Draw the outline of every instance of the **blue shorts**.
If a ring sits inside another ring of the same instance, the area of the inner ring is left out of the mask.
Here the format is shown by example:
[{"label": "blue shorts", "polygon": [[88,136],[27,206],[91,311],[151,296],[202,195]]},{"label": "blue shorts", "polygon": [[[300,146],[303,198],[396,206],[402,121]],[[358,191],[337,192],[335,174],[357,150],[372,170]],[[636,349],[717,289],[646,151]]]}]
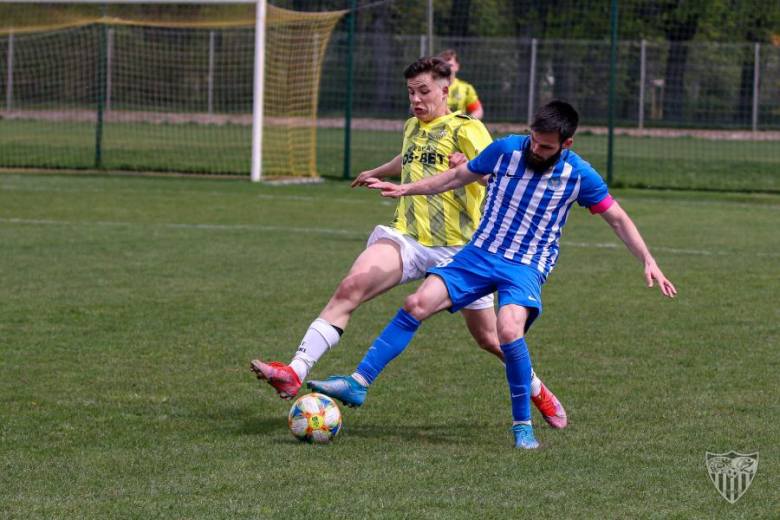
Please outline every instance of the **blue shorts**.
[{"label": "blue shorts", "polygon": [[442,278],[447,288],[452,304],[449,311],[454,314],[475,300],[487,294],[498,292],[499,307],[509,304],[516,304],[527,308],[531,311],[525,326],[526,332],[542,311],[541,290],[544,275],[532,267],[509,260],[502,256],[485,251],[469,244],[454,256],[441,262],[435,267],[428,270],[427,275],[434,274]]}]

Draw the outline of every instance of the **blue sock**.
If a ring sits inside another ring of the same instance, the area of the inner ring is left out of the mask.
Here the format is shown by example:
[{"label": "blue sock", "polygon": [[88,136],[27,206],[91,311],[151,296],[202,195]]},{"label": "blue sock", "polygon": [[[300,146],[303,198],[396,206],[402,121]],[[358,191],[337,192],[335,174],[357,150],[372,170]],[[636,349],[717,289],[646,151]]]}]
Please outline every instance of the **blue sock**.
[{"label": "blue sock", "polygon": [[397,314],[380,335],[372,344],[365,356],[356,369],[356,373],[363,377],[366,382],[370,385],[391,360],[398,356],[408,345],[419,326],[420,322],[401,308]]},{"label": "blue sock", "polygon": [[531,421],[530,401],[531,363],[529,352],[523,337],[513,342],[500,346],[505,358],[507,379],[510,391],[513,417],[514,421]]}]

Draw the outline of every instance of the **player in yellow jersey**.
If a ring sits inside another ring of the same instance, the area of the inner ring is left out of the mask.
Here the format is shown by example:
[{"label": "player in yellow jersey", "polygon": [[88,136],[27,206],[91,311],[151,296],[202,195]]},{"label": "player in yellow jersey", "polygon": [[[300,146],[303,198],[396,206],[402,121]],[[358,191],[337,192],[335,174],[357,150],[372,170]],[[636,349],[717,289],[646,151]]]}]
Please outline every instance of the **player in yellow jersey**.
[{"label": "player in yellow jersey", "polygon": [[451,71],[448,99],[447,103],[451,112],[459,111],[464,114],[472,115],[474,117],[481,120],[484,115],[484,111],[475,89],[471,84],[456,78],[456,74],[460,69],[460,64],[456,52],[450,48],[439,53],[437,57],[444,60],[450,65]]},{"label": "player in yellow jersey", "polygon": [[[477,182],[459,189],[433,196],[401,198],[391,226],[377,226],[368,241],[367,247],[355,261],[351,269],[325,307],[308,328],[290,364],[252,360],[251,368],[258,378],[267,381],[282,398],[290,399],[298,394],[301,384],[313,366],[327,351],[338,343],[354,311],[363,303],[403,283],[423,278],[427,270],[448,259],[468,243],[478,226],[484,190]],[[402,152],[386,164],[360,174],[351,186],[364,186],[367,180],[398,176],[406,183],[437,175],[450,169],[450,155],[463,154],[469,161],[492,142],[489,133],[481,122],[473,117],[451,112],[446,104],[450,71],[446,62],[438,58],[424,57],[415,61],[404,71],[414,117],[405,123]],[[495,312],[492,293],[474,302],[461,310],[468,328],[480,347],[504,360],[497,336]],[[531,393],[532,399],[548,423],[555,428],[566,427],[565,411],[553,394],[534,376]]]}]

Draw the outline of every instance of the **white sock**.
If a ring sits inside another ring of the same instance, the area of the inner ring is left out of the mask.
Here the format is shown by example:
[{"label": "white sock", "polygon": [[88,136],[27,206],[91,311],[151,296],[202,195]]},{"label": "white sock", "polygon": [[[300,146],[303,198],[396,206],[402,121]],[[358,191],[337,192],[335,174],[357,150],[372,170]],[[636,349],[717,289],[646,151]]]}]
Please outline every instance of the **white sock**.
[{"label": "white sock", "polygon": [[539,395],[541,391],[542,382],[540,380],[532,369],[531,392],[531,397],[535,397]]},{"label": "white sock", "polygon": [[339,342],[340,336],[338,332],[334,327],[324,320],[318,318],[311,323],[296,352],[290,366],[296,373],[301,381],[305,381],[304,380],[315,363],[331,348]]},{"label": "white sock", "polygon": [[528,425],[532,425],[532,422],[530,421],[513,421],[513,425],[522,424]]},{"label": "white sock", "polygon": [[[535,372],[532,368],[531,391],[531,397],[535,397],[539,395],[541,391],[541,387],[542,383],[541,381],[535,373]],[[502,366],[506,367],[506,365],[502,360],[501,362]]]}]

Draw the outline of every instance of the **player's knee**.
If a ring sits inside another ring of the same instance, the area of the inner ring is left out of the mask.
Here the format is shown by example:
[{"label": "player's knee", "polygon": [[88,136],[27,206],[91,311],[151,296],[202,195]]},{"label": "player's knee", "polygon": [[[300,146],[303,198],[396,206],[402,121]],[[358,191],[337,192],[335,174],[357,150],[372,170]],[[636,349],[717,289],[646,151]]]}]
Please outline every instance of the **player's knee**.
[{"label": "player's knee", "polygon": [[362,301],[365,290],[364,283],[359,275],[349,275],[341,281],[332,299],[342,302],[350,302],[355,305],[359,305]]},{"label": "player's knee", "polygon": [[498,324],[498,341],[503,345],[514,342],[518,339],[523,336],[523,329],[516,326],[516,324]]},{"label": "player's knee", "polygon": [[422,321],[430,315],[430,311],[426,307],[424,299],[415,293],[409,296],[405,301],[403,307],[404,311],[411,315],[417,320]]}]

